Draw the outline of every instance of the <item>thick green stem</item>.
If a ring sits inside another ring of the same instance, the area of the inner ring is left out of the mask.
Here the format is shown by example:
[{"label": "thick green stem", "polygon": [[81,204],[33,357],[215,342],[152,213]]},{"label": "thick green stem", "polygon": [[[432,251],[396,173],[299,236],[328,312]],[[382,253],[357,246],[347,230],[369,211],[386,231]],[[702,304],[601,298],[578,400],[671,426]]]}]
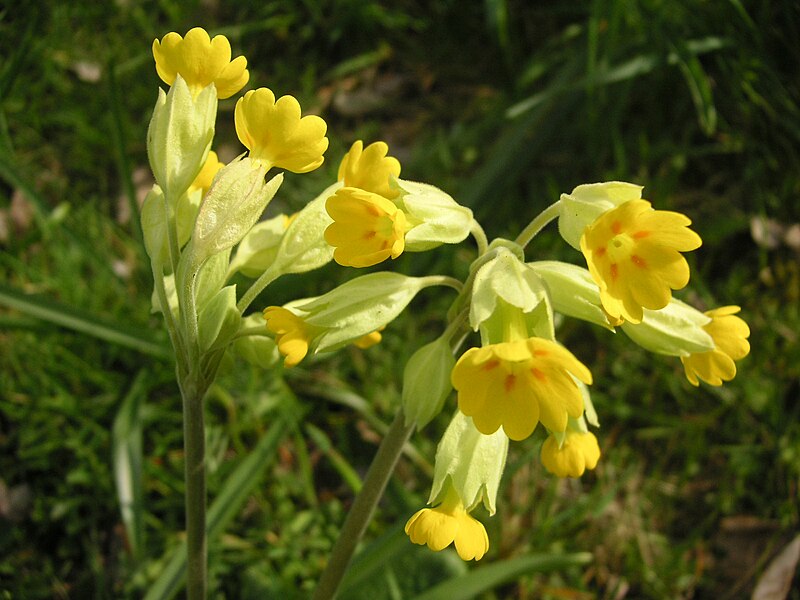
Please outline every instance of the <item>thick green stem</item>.
[{"label": "thick green stem", "polygon": [[524,248],[547,224],[558,216],[559,212],[560,200],[554,203],[545,209],[527,225],[523,231],[518,236],[514,242]]},{"label": "thick green stem", "polygon": [[325,570],[322,575],[313,596],[313,600],[332,600],[335,596],[340,583],[355,550],[369,522],[391,476],[405,444],[414,429],[414,425],[406,426],[400,409],[383,440],[368,471],[361,490],[357,496],[341,530]]},{"label": "thick green stem", "polygon": [[206,536],[206,483],[205,460],[204,403],[204,390],[199,389],[195,381],[191,380],[180,385],[183,401],[185,471],[185,508],[187,547],[187,600],[205,600],[206,596],[207,543]]}]

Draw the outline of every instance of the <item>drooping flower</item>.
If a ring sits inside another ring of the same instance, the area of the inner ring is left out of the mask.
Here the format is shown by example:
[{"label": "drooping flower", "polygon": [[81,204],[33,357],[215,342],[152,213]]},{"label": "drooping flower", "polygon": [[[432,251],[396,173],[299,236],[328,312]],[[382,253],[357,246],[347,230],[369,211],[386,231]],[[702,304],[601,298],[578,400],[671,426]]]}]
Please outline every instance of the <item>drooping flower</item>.
[{"label": "drooping flower", "polygon": [[394,203],[380,195],[357,188],[345,187],[340,189],[326,201],[326,210],[334,222],[325,229],[324,239],[334,248],[334,260],[342,266],[364,267],[377,264],[390,257],[395,259],[403,252],[405,244],[404,239],[407,221],[405,215]]},{"label": "drooping flower", "polygon": [[694,385],[699,386],[699,378],[713,386],[720,386],[723,382],[732,380],[735,376],[737,371],[735,361],[741,360],[749,353],[750,345],[747,339],[750,333],[747,323],[735,314],[741,310],[738,306],[724,306],[704,313],[712,320],[702,328],[711,336],[715,345],[715,349],[705,352],[692,354],[687,357],[681,357],[687,379]]},{"label": "drooping flower", "polygon": [[249,73],[246,68],[247,62],[245,57],[240,56],[231,61],[231,48],[228,39],[222,35],[217,35],[212,40],[204,29],[198,27],[190,30],[184,38],[174,32],[168,33],[160,42],[157,38],[153,43],[152,49],[158,75],[167,84],[172,86],[178,74],[185,80],[193,96],[197,96],[201,90],[211,84],[215,85],[218,98],[222,99],[227,98],[240,91],[249,79]]},{"label": "drooping flower", "polygon": [[401,165],[396,158],[387,156],[389,150],[387,144],[381,141],[375,142],[364,148],[362,140],[355,141],[339,166],[338,179],[347,187],[353,187],[377,194],[388,199],[396,198],[399,194],[400,190],[391,186],[392,177],[400,177]]},{"label": "drooping flower", "polygon": [[574,355],[554,342],[540,338],[528,339],[491,344],[480,348],[472,348],[462,355],[452,373],[452,383],[458,394],[459,409],[465,414],[472,417],[477,428],[481,433],[492,434],[501,426],[511,440],[522,440],[530,435],[539,421],[551,431],[565,432],[569,415],[577,419],[584,411],[584,401],[575,378],[587,384],[592,382],[591,373]]},{"label": "drooping flower", "polygon": [[679,253],[697,249],[701,244],[701,238],[687,226],[692,222],[686,216],[675,212],[654,210],[647,200],[632,200],[604,213],[585,229],[579,242],[591,275],[600,288],[601,301],[604,309],[614,319],[621,318],[634,323],[642,322],[643,308],[658,310],[670,303],[671,290],[683,288],[689,281],[689,267],[684,257]]},{"label": "drooping flower", "polygon": [[265,309],[263,313],[268,330],[276,335],[276,343],[281,354],[285,356],[284,366],[290,368],[301,362],[308,352],[310,343],[314,336],[313,331],[303,319],[286,308],[276,306],[272,306]]},{"label": "drooping flower", "polygon": [[381,331],[385,329],[385,325],[376,330],[359,338],[353,342],[353,345],[363,350],[367,349],[380,343],[382,339]]},{"label": "drooping flower", "polygon": [[450,487],[441,504],[433,508],[424,508],[415,513],[406,523],[404,530],[414,544],[426,545],[433,551],[441,551],[453,543],[461,560],[480,560],[488,550],[489,546],[488,536],[483,525],[469,514],[454,488]]},{"label": "drooping flower", "polygon": [[315,115],[301,116],[301,107],[294,97],[287,95],[276,100],[272,91],[266,88],[248,91],[237,103],[235,109],[235,128],[240,141],[250,152],[250,157],[267,165],[286,169],[296,173],[306,173],[319,167],[324,161],[323,155],[329,145],[326,135],[327,125],[323,119]]},{"label": "drooping flower", "polygon": [[541,461],[545,468],[551,473],[559,477],[580,477],[587,469],[591,470],[595,468],[601,455],[597,439],[592,432],[570,431],[566,435],[560,448],[555,435],[550,434],[543,444],[541,451]]}]

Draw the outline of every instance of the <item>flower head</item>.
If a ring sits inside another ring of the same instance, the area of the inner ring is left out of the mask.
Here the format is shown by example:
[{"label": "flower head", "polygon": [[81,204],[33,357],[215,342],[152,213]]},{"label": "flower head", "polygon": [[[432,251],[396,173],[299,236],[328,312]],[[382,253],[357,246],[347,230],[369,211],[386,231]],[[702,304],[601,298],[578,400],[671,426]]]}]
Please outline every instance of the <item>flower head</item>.
[{"label": "flower head", "polygon": [[530,436],[539,420],[550,430],[562,432],[566,429],[568,417],[579,418],[584,411],[584,401],[574,377],[588,385],[592,380],[591,373],[574,355],[554,342],[539,338],[530,338],[522,340],[492,344],[479,348],[472,348],[462,355],[452,373],[452,383],[458,394],[459,409],[468,416],[472,416],[476,427],[481,433],[492,434],[501,426],[511,440],[521,440]]},{"label": "flower head", "polygon": [[276,343],[281,354],[285,356],[284,366],[288,368],[295,366],[305,357],[308,352],[310,343],[313,338],[313,333],[305,321],[286,308],[272,306],[265,309],[263,313],[268,330],[276,335]]},{"label": "flower head", "polygon": [[741,309],[737,306],[725,306],[704,313],[712,320],[702,328],[711,336],[715,345],[713,350],[692,354],[687,357],[681,357],[686,376],[692,385],[699,386],[699,378],[714,386],[720,386],[723,382],[732,380],[735,376],[737,371],[735,361],[742,359],[749,353],[750,347],[748,339],[750,332],[747,323],[736,315]]},{"label": "flower head", "polygon": [[237,103],[235,109],[235,126],[238,137],[244,146],[248,148],[251,158],[281,168],[297,173],[306,173],[319,167],[324,161],[323,155],[328,146],[328,138],[324,136],[328,127],[323,119],[314,115],[301,117],[301,107],[294,97],[287,95],[276,100],[272,91],[266,88],[248,91]]},{"label": "flower head", "polygon": [[405,531],[413,543],[428,546],[431,550],[440,551],[454,543],[457,553],[462,560],[480,560],[488,550],[489,544],[488,536],[483,525],[468,513],[455,490],[451,487],[442,503],[434,508],[423,508],[412,516],[405,525]]},{"label": "flower head", "polygon": [[671,290],[683,288],[689,281],[689,268],[685,258],[679,253],[696,249],[702,244],[699,236],[687,227],[691,222],[686,216],[675,212],[654,210],[647,200],[632,200],[604,213],[585,229],[579,242],[590,272],[600,289],[601,300],[604,310],[614,319],[622,318],[633,323],[641,322],[644,308],[658,310],[666,306],[671,298]]},{"label": "flower head", "polygon": [[377,264],[390,257],[395,259],[403,252],[406,223],[405,214],[391,201],[377,194],[352,187],[345,187],[340,189],[326,201],[326,210],[334,222],[325,229],[325,240],[334,248],[334,260],[342,266],[364,267]]},{"label": "flower head", "polygon": [[400,177],[401,165],[397,159],[388,156],[388,146],[385,142],[379,141],[371,144],[364,149],[362,140],[355,141],[349,151],[343,158],[339,168],[338,179],[343,182],[345,187],[353,187],[377,194],[388,199],[396,198],[401,191],[390,185],[392,177]]},{"label": "flower head", "polygon": [[558,441],[554,435],[550,434],[544,443],[541,450],[541,457],[542,463],[547,470],[558,477],[580,477],[586,469],[594,469],[598,462],[600,455],[599,443],[593,433],[569,430],[566,435],[560,448]]},{"label": "flower head", "polygon": [[228,98],[242,89],[249,79],[249,73],[246,68],[247,62],[245,57],[240,56],[231,61],[231,46],[226,36],[218,35],[211,39],[205,30],[198,27],[190,30],[184,38],[174,32],[168,33],[160,42],[157,38],[153,43],[152,49],[158,75],[168,85],[172,86],[178,74],[185,80],[194,97],[203,89],[212,83],[216,87],[217,95],[220,99]]}]

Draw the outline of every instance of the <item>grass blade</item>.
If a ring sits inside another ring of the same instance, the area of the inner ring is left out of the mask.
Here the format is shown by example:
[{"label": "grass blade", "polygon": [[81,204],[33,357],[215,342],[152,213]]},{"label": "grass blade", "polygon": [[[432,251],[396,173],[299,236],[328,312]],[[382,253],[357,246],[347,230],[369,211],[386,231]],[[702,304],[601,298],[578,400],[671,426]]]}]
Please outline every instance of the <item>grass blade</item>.
[{"label": "grass blade", "polygon": [[114,475],[123,523],[125,527],[131,552],[136,562],[141,558],[144,547],[143,482],[142,420],[145,371],[141,370],[136,376],[115,418],[112,431],[112,447]]},{"label": "grass blade", "polygon": [[344,598],[349,597],[348,591],[354,590],[378,571],[392,564],[392,560],[402,552],[407,551],[410,543],[403,530],[403,525],[394,528],[364,548],[357,554],[342,581],[340,588],[339,597]]},{"label": "grass blade", "polygon": [[0,283],[0,305],[17,310],[22,313],[112,343],[133,349],[156,358],[170,359],[173,355],[169,348],[140,333],[126,328],[118,324],[105,321],[90,313],[44,298],[25,294]]},{"label": "grass blade", "polygon": [[[209,544],[223,532],[225,528],[238,512],[254,487],[260,483],[262,473],[270,463],[281,440],[292,431],[289,417],[285,414],[278,417],[250,454],[241,463],[231,475],[222,487],[222,491],[212,504],[208,512],[206,528]],[[171,557],[165,561],[166,565],[153,585],[143,600],[167,600],[173,598],[181,588],[186,574],[187,551],[185,541],[171,551]]]},{"label": "grass blade", "polygon": [[478,568],[471,571],[466,575],[452,578],[418,596],[414,600],[468,600],[483,592],[527,574],[560,570],[589,563],[593,556],[589,553],[576,553],[568,555],[551,555],[545,554],[529,555]]}]

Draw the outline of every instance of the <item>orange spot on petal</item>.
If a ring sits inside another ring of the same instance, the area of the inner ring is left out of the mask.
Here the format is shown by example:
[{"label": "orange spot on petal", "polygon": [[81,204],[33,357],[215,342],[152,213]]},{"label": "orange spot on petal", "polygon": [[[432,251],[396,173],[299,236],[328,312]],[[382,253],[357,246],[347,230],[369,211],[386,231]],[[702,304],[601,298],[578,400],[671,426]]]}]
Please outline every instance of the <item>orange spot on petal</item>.
[{"label": "orange spot on petal", "polygon": [[631,261],[638,267],[645,269],[647,268],[647,264],[645,260],[642,258],[636,255],[631,255]]},{"label": "orange spot on petal", "polygon": [[639,231],[634,233],[633,233],[632,237],[635,239],[641,239],[645,238],[649,236],[651,232],[647,231]]},{"label": "orange spot on petal", "polygon": [[621,232],[622,226],[620,222],[618,221],[614,221],[611,226],[611,229],[614,234],[617,235]]},{"label": "orange spot on petal", "polygon": [[618,270],[618,265],[616,264],[611,264],[610,269],[611,278],[615,280],[617,279],[619,275]]},{"label": "orange spot on petal", "polygon": [[516,383],[516,376],[512,374],[510,374],[505,377],[504,385],[505,390],[508,394],[513,389]]},{"label": "orange spot on petal", "polygon": [[490,371],[494,369],[499,366],[500,362],[499,360],[491,360],[493,361],[489,361],[482,366],[480,370],[486,371]]},{"label": "orange spot on petal", "polygon": [[363,236],[363,238],[368,240],[371,239],[376,236],[377,232],[375,231],[367,231]]},{"label": "orange spot on petal", "polygon": [[531,368],[531,372],[536,379],[542,382],[544,382],[547,380],[547,376],[542,371],[537,368],[533,367],[535,368]]},{"label": "orange spot on petal", "polygon": [[606,254],[607,250],[605,247],[597,248],[594,252],[596,258],[601,258]]}]

